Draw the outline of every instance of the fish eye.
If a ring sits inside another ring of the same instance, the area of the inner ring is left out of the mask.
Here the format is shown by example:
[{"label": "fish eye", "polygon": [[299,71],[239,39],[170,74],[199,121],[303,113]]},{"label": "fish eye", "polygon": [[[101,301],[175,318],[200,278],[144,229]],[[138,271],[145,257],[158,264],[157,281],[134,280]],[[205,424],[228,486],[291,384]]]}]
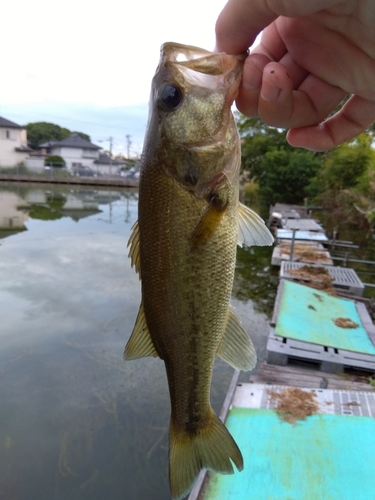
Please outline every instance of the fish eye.
[{"label": "fish eye", "polygon": [[176,109],[180,104],[183,98],[182,90],[177,86],[173,84],[166,84],[160,89],[159,94],[159,101],[163,110],[168,111],[172,111]]}]

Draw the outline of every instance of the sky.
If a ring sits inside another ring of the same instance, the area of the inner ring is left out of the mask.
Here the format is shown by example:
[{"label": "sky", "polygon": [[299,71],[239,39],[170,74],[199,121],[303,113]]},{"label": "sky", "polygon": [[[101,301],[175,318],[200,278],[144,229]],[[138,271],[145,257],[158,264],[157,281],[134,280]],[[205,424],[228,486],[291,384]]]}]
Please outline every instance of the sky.
[{"label": "sky", "polygon": [[113,142],[113,152],[127,155],[128,145],[126,136],[130,135],[130,155],[141,154],[148,114],[148,103],[151,81],[158,63],[160,46],[167,41],[189,44],[212,50],[215,44],[214,27],[218,15],[227,0],[191,0],[187,1],[167,0],[107,0],[103,2],[90,2],[86,0],[67,0],[63,2],[40,0],[19,0],[15,2],[8,2],[2,7],[0,37],[1,55],[0,104],[0,116],[22,125],[32,122],[47,121],[72,130],[87,133],[93,143],[108,150],[110,136]]}]

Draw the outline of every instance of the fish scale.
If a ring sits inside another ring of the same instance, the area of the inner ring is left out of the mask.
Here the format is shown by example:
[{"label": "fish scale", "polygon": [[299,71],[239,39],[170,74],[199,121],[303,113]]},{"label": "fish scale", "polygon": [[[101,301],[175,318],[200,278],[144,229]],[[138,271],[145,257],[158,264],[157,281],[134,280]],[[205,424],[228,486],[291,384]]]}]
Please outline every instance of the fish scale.
[{"label": "fish scale", "polygon": [[[216,354],[236,368],[248,370],[254,367],[256,358],[252,343],[230,307],[230,297],[233,284],[237,244],[247,243],[264,245],[271,244],[273,239],[260,217],[239,202],[240,143],[231,108],[241,77],[243,58],[212,53],[198,48],[169,43],[162,47],[161,60],[152,83],[149,121],[141,164],[139,191],[139,218],[129,242],[132,263],[140,274],[142,286],[142,301],[134,329],[124,353],[125,359],[134,359],[145,356],[158,356],[165,362],[171,402],[169,469],[172,499],[178,500],[188,493],[202,467],[225,473],[233,473],[233,462],[240,471],[243,467],[242,455],[232,437],[213,411],[210,402],[210,388],[214,361]],[[182,52],[185,56],[182,63],[177,59]]]}]

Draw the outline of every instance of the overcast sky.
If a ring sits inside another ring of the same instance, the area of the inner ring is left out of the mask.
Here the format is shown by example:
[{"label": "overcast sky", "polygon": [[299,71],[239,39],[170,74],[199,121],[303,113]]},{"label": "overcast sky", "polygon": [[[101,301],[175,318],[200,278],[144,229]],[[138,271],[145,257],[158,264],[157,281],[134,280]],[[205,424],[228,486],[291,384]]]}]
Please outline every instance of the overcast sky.
[{"label": "overcast sky", "polygon": [[222,0],[121,0],[111,0],[92,2],[85,0],[65,0],[61,2],[41,0],[20,0],[3,4],[1,15],[0,42],[1,49],[0,115],[21,125],[38,121],[46,121],[89,134],[93,142],[108,149],[108,137],[113,137],[115,152],[127,153],[125,135],[130,134],[132,143],[131,150],[132,154],[141,152],[147,117],[147,106],[151,80],[159,60],[159,50],[162,43],[170,41],[193,45],[212,50],[215,42],[214,31],[215,21],[226,1]]}]

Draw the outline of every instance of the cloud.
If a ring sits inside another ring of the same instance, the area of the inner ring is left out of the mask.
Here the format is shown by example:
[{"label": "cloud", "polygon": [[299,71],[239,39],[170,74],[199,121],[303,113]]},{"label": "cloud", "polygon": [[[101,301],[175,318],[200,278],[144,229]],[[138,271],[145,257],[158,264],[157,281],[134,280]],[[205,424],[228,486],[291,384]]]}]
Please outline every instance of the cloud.
[{"label": "cloud", "polygon": [[22,125],[30,122],[47,121],[75,130],[86,132],[95,140],[100,137],[114,136],[116,152],[125,152],[125,134],[131,134],[133,153],[140,153],[147,121],[147,105],[152,77],[158,63],[160,45],[168,40],[212,49],[214,45],[214,24],[226,0],[192,0],[177,7],[175,0],[162,0],[155,2],[140,2],[120,3],[116,0],[108,0],[104,3],[94,5],[85,1],[66,0],[56,16],[52,13],[50,3],[45,0],[21,0],[9,4],[2,14],[2,24],[0,35],[0,45],[8,48],[10,40],[12,49],[2,51],[2,65],[4,76],[1,83],[0,115]]}]

